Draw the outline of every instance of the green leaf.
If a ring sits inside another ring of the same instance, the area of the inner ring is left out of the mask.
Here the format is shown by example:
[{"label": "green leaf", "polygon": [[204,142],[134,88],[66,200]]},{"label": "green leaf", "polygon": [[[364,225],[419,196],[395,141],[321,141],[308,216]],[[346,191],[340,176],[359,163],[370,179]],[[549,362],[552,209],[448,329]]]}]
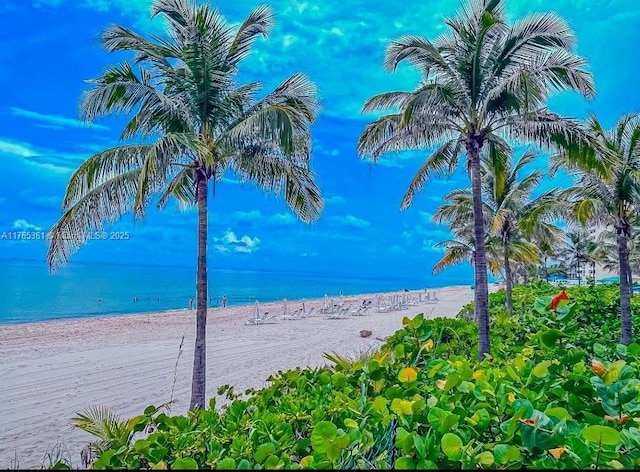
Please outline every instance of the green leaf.
[{"label": "green leaf", "polygon": [[403,470],[415,470],[416,466],[414,459],[407,457],[401,457],[395,460],[394,469]]},{"label": "green leaf", "polygon": [[357,429],[358,427],[358,423],[354,420],[350,418],[348,418],[344,420],[344,425],[349,428],[353,428]]},{"label": "green leaf", "polygon": [[[235,459],[231,458],[225,458],[217,463],[216,467],[220,470],[231,469],[236,469],[236,466]],[[243,460],[247,462],[249,461]],[[175,464],[174,467],[175,469]]]},{"label": "green leaf", "polygon": [[432,427],[438,432],[443,433],[447,431],[458,422],[459,416],[445,411],[437,407],[430,408],[427,418]]},{"label": "green leaf", "polygon": [[399,398],[394,398],[392,402],[390,407],[391,411],[392,411],[398,415],[412,415],[413,411],[412,409],[414,403],[413,401],[403,400]]},{"label": "green leaf", "polygon": [[534,309],[539,313],[544,315],[548,314],[550,308],[551,302],[553,297],[549,296],[545,296],[543,297],[539,297],[535,300],[534,305]]},{"label": "green leaf", "polygon": [[562,407],[554,407],[552,408],[548,408],[544,413],[548,416],[557,417],[555,418],[564,419],[572,419],[570,415],[566,409]]},{"label": "green leaf", "polygon": [[612,427],[599,425],[592,425],[594,426],[589,426],[583,430],[581,434],[584,439],[590,442],[614,446],[619,444],[622,440],[620,433]]},{"label": "green leaf", "polygon": [[278,469],[282,468],[283,465],[284,467],[284,463],[278,456],[274,455],[270,455],[265,462],[265,469],[269,470],[270,469]]},{"label": "green leaf", "polygon": [[441,446],[443,451],[449,459],[454,461],[459,460],[462,456],[462,449],[463,443],[460,437],[455,434],[451,433],[447,433],[443,435],[441,442]]},{"label": "green leaf", "polygon": [[493,453],[495,460],[496,464],[501,465],[520,460],[522,456],[520,450],[516,447],[512,445],[502,444],[497,444],[494,448]]},{"label": "green leaf", "polygon": [[275,452],[276,448],[274,444],[269,442],[259,446],[254,453],[254,458],[257,463],[261,463],[265,461],[265,459],[271,455]]},{"label": "green leaf", "polygon": [[534,376],[539,378],[545,376],[548,372],[548,368],[551,364],[551,361],[547,360],[546,360],[539,363],[533,368],[531,372]]},{"label": "green leaf", "polygon": [[486,467],[491,466],[494,462],[494,458],[493,454],[489,451],[484,451],[476,456],[476,461],[480,464]]},{"label": "green leaf", "polygon": [[544,345],[548,347],[554,347],[558,339],[568,337],[565,333],[559,330],[555,329],[550,329],[545,331],[540,334],[540,338]]},{"label": "green leaf", "polygon": [[194,459],[190,458],[178,458],[172,465],[172,469],[191,470],[198,470],[199,468],[197,463]]},{"label": "green leaf", "polygon": [[313,429],[311,435],[311,443],[314,450],[315,451],[321,454],[326,454],[329,443],[334,439],[335,439],[338,433],[338,429],[336,425],[328,421],[322,421],[317,423]]}]

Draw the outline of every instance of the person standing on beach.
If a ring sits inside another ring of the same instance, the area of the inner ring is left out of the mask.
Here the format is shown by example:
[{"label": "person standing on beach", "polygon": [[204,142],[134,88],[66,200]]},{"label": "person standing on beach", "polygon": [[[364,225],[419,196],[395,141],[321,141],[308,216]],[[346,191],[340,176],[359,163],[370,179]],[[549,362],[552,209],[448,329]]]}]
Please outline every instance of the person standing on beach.
[{"label": "person standing on beach", "polygon": [[222,306],[225,307],[226,307],[227,302],[227,298],[226,293],[224,296],[223,294],[222,301]]},{"label": "person standing on beach", "polygon": [[189,301],[189,309],[193,309],[193,299],[192,297]]}]

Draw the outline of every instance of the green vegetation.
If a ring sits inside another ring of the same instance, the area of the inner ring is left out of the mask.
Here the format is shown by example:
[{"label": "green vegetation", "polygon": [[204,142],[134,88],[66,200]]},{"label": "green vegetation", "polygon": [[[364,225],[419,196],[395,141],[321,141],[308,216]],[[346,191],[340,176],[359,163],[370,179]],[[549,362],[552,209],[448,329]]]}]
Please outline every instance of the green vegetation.
[{"label": "green vegetation", "polygon": [[[97,443],[98,457],[93,468],[366,468],[388,469],[443,468],[631,468],[640,466],[640,344],[614,344],[620,330],[619,293],[617,286],[593,286],[568,289],[570,300],[559,301],[556,288],[543,282],[513,288],[514,315],[506,316],[504,290],[489,296],[493,330],[492,355],[479,362],[477,355],[477,324],[463,319],[403,319],[403,326],[373,355],[352,360],[330,355],[331,367],[280,372],[269,378],[270,385],[259,391],[250,390],[241,395],[227,385],[219,390],[231,400],[220,410],[212,399],[209,408],[171,417],[151,406],[141,415],[120,423],[128,433],[113,425],[114,435]],[[633,317],[640,318],[640,303],[632,301]]]}]

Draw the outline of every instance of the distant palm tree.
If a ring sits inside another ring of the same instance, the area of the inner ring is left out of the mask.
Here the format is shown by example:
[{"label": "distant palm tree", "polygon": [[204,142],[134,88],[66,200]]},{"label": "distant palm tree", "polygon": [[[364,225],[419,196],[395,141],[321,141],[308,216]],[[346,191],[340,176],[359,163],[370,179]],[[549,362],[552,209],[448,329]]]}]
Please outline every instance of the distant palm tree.
[{"label": "distant palm tree", "polygon": [[[506,310],[513,312],[512,293],[513,278],[511,264],[512,257],[511,248],[518,249],[520,258],[519,264],[530,264],[538,262],[538,247],[524,239],[536,235],[540,240],[545,236],[551,237],[557,228],[548,219],[560,213],[556,190],[550,190],[533,199],[532,194],[540,183],[543,175],[540,170],[534,170],[524,176],[520,175],[524,170],[538,156],[533,152],[527,151],[515,162],[510,152],[499,152],[497,148],[491,146],[488,153],[483,154],[481,164],[484,222],[488,234],[497,237],[502,247],[501,263],[499,265],[504,271],[506,294]],[[473,220],[473,196],[469,190],[454,190],[445,197],[445,204],[438,208],[434,217],[435,222],[448,222],[457,226],[470,226]]]},{"label": "distant palm tree", "polygon": [[[597,245],[597,250],[596,255],[598,263],[602,265],[605,270],[616,273],[619,269],[619,260],[617,235],[617,231],[613,228],[606,228],[599,233],[596,239]],[[633,274],[640,274],[640,218],[636,215],[632,220],[630,226],[630,234],[628,243],[629,249],[629,281],[631,286],[633,286]]]},{"label": "distant palm tree", "polygon": [[[500,238],[503,250],[503,267],[505,272],[506,308],[509,313],[513,311],[512,291],[513,279],[511,271],[511,242],[521,238],[531,238],[535,233],[540,239],[545,235],[551,235],[555,227],[548,217],[554,217],[559,213],[557,196],[558,192],[554,189],[543,193],[534,199],[532,195],[542,180],[543,174],[540,170],[534,170],[524,176],[520,175],[527,165],[531,164],[538,155],[529,150],[514,162],[512,154],[499,152],[494,146],[483,161],[482,178],[487,204],[490,208],[492,219],[489,230]],[[520,263],[538,262],[538,249],[533,243],[528,243],[532,253]]]},{"label": "distant palm tree", "polygon": [[198,206],[196,335],[190,409],[205,408],[207,284],[207,196],[210,181],[214,187],[228,171],[235,172],[243,181],[252,182],[267,191],[282,194],[293,212],[307,223],[316,219],[322,210],[323,201],[310,169],[310,128],[319,108],[314,84],[299,74],[293,75],[260,100],[255,97],[260,84],[256,82],[240,85],[236,82],[239,63],[247,57],[256,38],[267,35],[273,23],[271,9],[265,6],[258,7],[237,27],[230,26],[220,14],[208,4],[199,5],[189,0],[153,0],[152,16],[162,15],[168,24],[167,36],[147,39],[122,26],[111,26],[102,35],[103,46],[108,52],[129,51],[134,53],[133,64],[125,61],[106,71],[102,77],[91,81],[93,87],[84,94],[80,108],[83,117],[91,122],[99,116],[117,113],[134,113],[121,135],[124,141],[138,136],[143,144],[126,144],[100,152],[83,163],[70,179],[63,203],[63,215],[53,227],[47,261],[52,270],[64,262],[86,241],[88,230],[102,229],[104,223],[118,220],[124,213],[132,210],[135,217],[142,217],[153,194],[161,193],[158,206],[162,207],[173,196],[181,207]]},{"label": "distant palm tree", "polygon": [[564,166],[573,172],[577,178],[575,184],[565,192],[565,196],[573,205],[575,218],[582,223],[589,222],[614,229],[617,235],[618,267],[620,279],[621,335],[621,344],[628,344],[632,342],[632,323],[630,307],[631,291],[631,273],[629,261],[629,241],[631,236],[632,222],[640,209],[640,114],[630,114],[622,117],[612,130],[605,130],[595,116],[591,116],[587,123],[588,127],[610,154],[610,175],[608,179],[603,179],[597,174],[564,164],[567,159],[573,160],[569,152],[555,156],[553,169]]},{"label": "distant palm tree", "polygon": [[[457,167],[461,156],[465,151],[471,180],[476,247],[475,284],[477,295],[480,359],[488,355],[490,348],[488,305],[487,264],[484,243],[480,162],[480,155],[486,147],[508,148],[505,140],[532,141],[544,146],[560,145],[571,147],[590,139],[576,121],[564,118],[548,110],[545,102],[551,90],[574,90],[590,98],[595,92],[592,75],[585,69],[586,61],[572,52],[576,41],[566,22],[553,13],[532,15],[511,25],[507,24],[502,0],[477,0],[465,4],[458,16],[445,20],[449,30],[433,41],[423,37],[405,36],[391,42],[386,52],[384,64],[387,70],[394,72],[400,62],[407,60],[422,72],[422,79],[416,90],[383,93],[368,100],[363,111],[393,110],[367,126],[360,137],[358,150],[361,157],[369,156],[375,161],[384,154],[393,151],[436,148],[420,168],[410,184],[401,204],[402,210],[410,206],[414,196],[427,182],[434,173],[451,175]],[[590,153],[581,154],[571,153],[574,158],[604,170],[604,166]]]},{"label": "distant palm tree", "polygon": [[577,227],[567,231],[556,252],[560,260],[564,266],[577,273],[578,285],[580,285],[582,277],[580,273],[580,267],[584,267],[595,264],[598,257],[598,247],[592,230],[584,227]]}]

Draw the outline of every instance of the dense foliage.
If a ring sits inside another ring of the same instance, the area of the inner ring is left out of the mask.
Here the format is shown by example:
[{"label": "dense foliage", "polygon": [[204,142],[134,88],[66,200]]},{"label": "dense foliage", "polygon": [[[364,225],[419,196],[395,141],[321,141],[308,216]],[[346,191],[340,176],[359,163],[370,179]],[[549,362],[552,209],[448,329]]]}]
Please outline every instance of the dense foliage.
[{"label": "dense foliage", "polygon": [[[240,395],[227,386],[220,389],[231,401],[219,410],[212,399],[208,408],[172,418],[150,406],[144,414],[122,423],[129,434],[96,446],[103,449],[93,468],[375,468],[385,469],[444,468],[631,468],[640,466],[640,344],[615,344],[619,331],[617,286],[598,286],[567,289],[570,301],[559,301],[558,290],[547,283],[514,288],[514,316],[504,316],[504,290],[491,295],[493,355],[480,363],[477,359],[477,326],[472,321],[443,319],[427,320],[421,315],[403,321],[403,326],[371,357],[353,360],[330,354],[331,367],[282,371],[271,377],[269,387]],[[639,305],[634,299],[634,316],[638,316]]]}]

